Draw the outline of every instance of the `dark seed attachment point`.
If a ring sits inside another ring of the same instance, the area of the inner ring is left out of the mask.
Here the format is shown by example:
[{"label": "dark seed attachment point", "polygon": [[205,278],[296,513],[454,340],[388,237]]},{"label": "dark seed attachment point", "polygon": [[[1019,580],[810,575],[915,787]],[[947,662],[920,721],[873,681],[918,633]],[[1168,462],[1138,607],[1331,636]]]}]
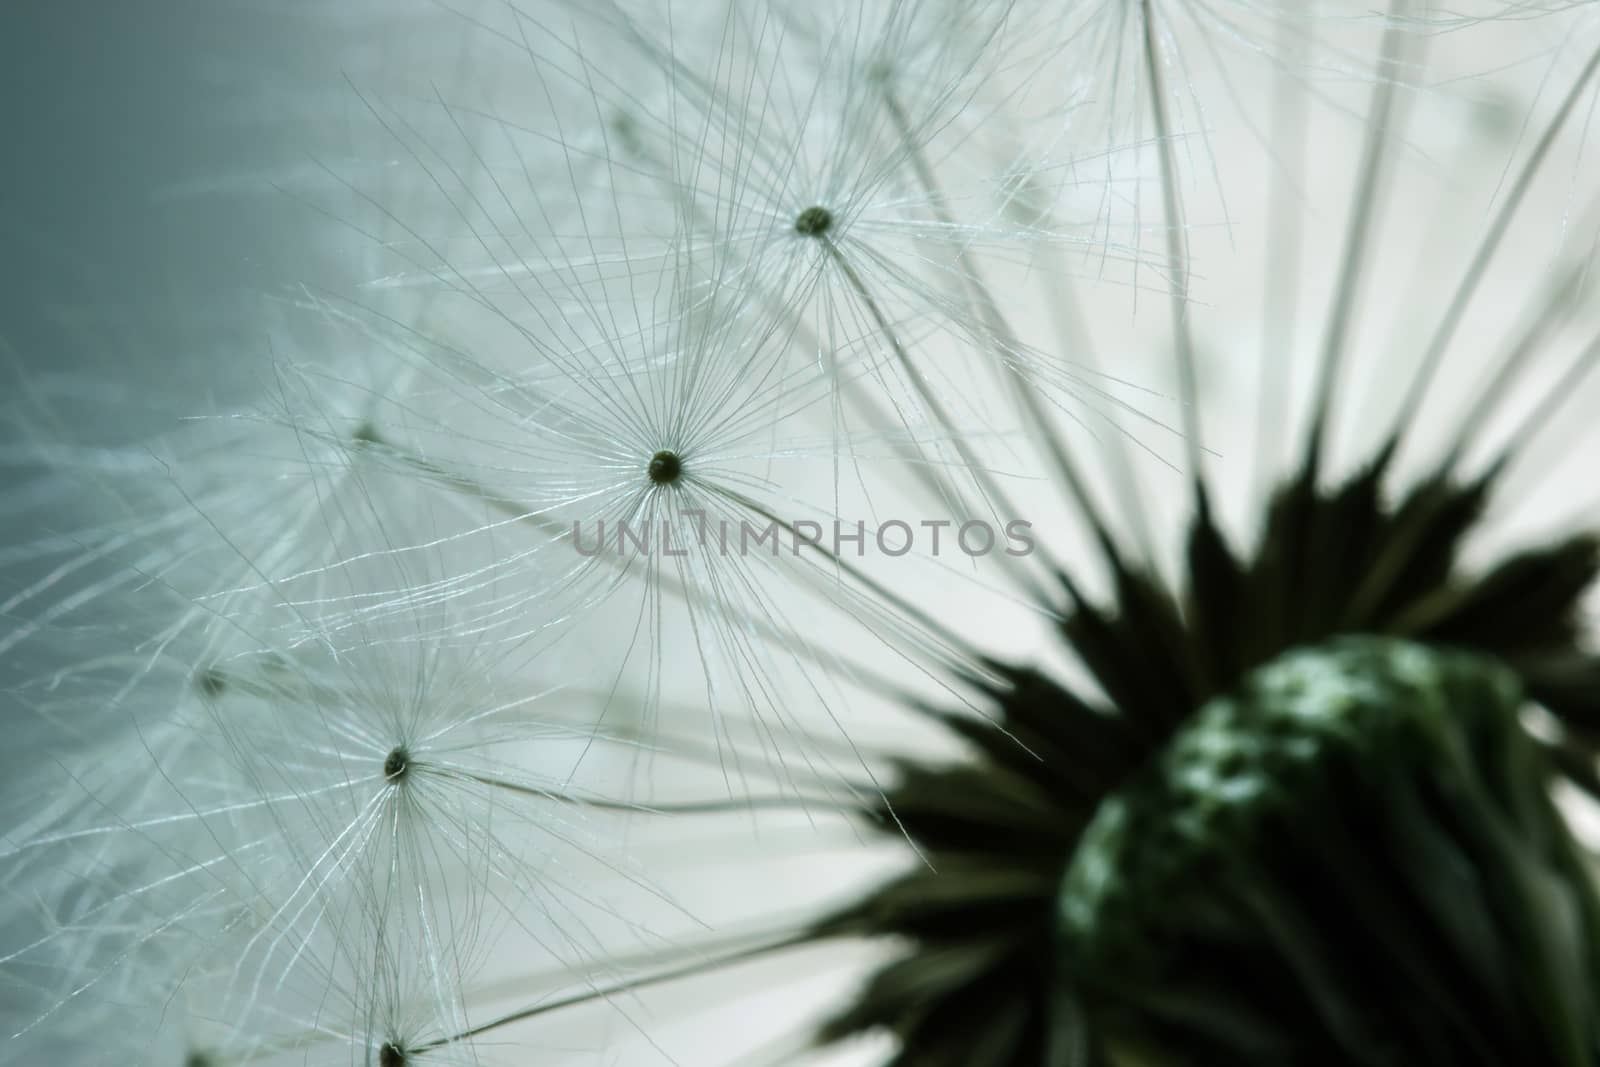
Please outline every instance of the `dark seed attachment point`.
[{"label": "dark seed attachment point", "polygon": [[380,1047],[378,1055],[378,1067],[403,1067],[407,1059],[405,1051],[399,1046],[391,1042],[386,1042]]},{"label": "dark seed attachment point", "polygon": [[669,450],[660,450],[651,457],[647,470],[648,479],[655,485],[665,485],[673,483],[681,476],[683,469],[682,461],[678,454]]},{"label": "dark seed attachment point", "polygon": [[831,211],[819,205],[813,205],[800,213],[795,220],[794,229],[799,235],[811,237],[820,237],[829,232],[834,223],[834,217]]},{"label": "dark seed attachment point", "polygon": [[364,421],[357,426],[352,435],[353,442],[359,446],[382,445],[383,440],[375,425],[369,421]]},{"label": "dark seed attachment point", "polygon": [[196,687],[207,697],[215,698],[221,695],[228,687],[229,683],[227,675],[221,670],[215,667],[207,667],[197,672],[194,679]]},{"label": "dark seed attachment point", "polygon": [[393,749],[386,757],[383,767],[385,779],[392,782],[397,782],[404,778],[408,771],[410,764],[410,757],[408,752],[402,745]]}]

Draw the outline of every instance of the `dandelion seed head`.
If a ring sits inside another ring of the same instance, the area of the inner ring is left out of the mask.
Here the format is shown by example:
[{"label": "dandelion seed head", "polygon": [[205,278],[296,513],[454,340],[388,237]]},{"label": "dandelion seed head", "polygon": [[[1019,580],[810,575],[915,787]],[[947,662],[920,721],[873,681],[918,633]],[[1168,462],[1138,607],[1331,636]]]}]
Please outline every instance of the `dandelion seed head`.
[{"label": "dandelion seed head", "polygon": [[[1559,713],[1578,705],[1587,662],[1573,605],[1592,568],[1584,543],[1456,565],[1487,495],[1451,482],[1319,474],[1231,501],[1260,541],[1228,540],[1162,449],[1186,435],[1121,396],[1186,407],[1138,357],[1167,351],[1170,310],[1218,354],[1241,349],[1221,307],[1258,218],[1251,192],[1214,211],[1207,190],[1246,171],[1229,105],[1267,100],[1212,43],[1282,65],[1284,99],[1329,88],[1328,69],[1350,74],[1346,120],[1385,73],[1338,47],[1333,22],[1293,17],[1276,53],[1253,5],[1111,3],[1074,13],[1035,3],[587,5],[533,1],[462,13],[457,80],[395,66],[400,92],[344,82],[337,98],[379,137],[373,160],[323,164],[314,208],[360,238],[362,283],[341,294],[301,292],[285,305],[338,335],[296,348],[274,320],[265,399],[204,423],[198,447],[80,455],[90,479],[134,488],[100,497],[105,514],[6,558],[27,573],[0,616],[25,620],[0,667],[48,649],[11,690],[51,746],[11,745],[38,766],[7,785],[0,958],[7,1026],[87,1030],[121,1010],[225,1029],[214,1063],[527,1063],[546,1019],[584,1001],[625,1020],[642,1053],[600,1052],[610,1063],[702,1063],[736,1055],[734,1034],[655,1010],[646,986],[775,946],[862,940],[816,1039],[883,1037],[873,1062],[1039,1063],[1066,1019],[1052,974],[1051,897],[1096,811],[1111,822],[1121,788],[1212,694],[1284,645],[1350,626],[1481,647],[1508,660]],[[1002,515],[1037,516],[1049,561],[999,565],[913,554],[903,560],[737,546],[740,523]],[[1332,217],[1349,159],[1315,149],[1298,111],[1276,108],[1251,140],[1271,146],[1273,278],[1311,301],[1342,260],[1293,249],[1302,214]],[[1219,472],[1260,443],[1221,397],[1251,361],[1209,362],[1193,408]],[[1246,805],[1253,737],[1205,749],[1191,784]],[[671,550],[612,560],[572,551],[603,520],[670,538]],[[1190,540],[1139,529],[1146,497],[1193,527]],[[1308,323],[1309,304],[1249,298],[1242,332],[1267,312]],[[1168,232],[1182,235],[1213,287],[1196,300],[1186,255],[1162,256]],[[1404,219],[1361,259],[1407,263]],[[1408,351],[1361,340],[1386,387]],[[1114,878],[1107,856],[1078,852],[1083,879]],[[715,1054],[676,1043],[688,1028],[715,1034]],[[1418,241],[1417,268],[1458,258]]]}]

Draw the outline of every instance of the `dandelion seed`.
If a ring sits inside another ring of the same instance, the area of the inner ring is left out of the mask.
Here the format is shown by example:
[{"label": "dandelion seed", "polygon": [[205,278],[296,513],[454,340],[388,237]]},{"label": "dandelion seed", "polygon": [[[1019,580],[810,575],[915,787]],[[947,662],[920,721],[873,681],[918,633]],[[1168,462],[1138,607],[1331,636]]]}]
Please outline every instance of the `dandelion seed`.
[{"label": "dandelion seed", "polygon": [[647,477],[655,485],[669,485],[677,481],[683,471],[683,464],[678,454],[670,450],[659,450],[652,456],[647,469]]},{"label": "dandelion seed", "polygon": [[383,772],[386,780],[393,783],[397,783],[403,779],[407,772],[410,760],[410,756],[404,747],[396,747],[389,752],[384,761]]},{"label": "dandelion seed", "polygon": [[827,234],[834,224],[832,214],[824,207],[814,205],[807,208],[798,215],[795,222],[795,231],[803,236],[812,237],[821,237]]}]

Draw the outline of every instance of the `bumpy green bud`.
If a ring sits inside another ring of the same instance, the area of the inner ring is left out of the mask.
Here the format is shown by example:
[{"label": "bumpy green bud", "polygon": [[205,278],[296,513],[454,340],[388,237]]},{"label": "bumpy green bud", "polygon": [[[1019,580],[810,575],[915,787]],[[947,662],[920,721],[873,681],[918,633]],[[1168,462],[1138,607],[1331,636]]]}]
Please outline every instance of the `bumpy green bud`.
[{"label": "bumpy green bud", "polygon": [[1135,1062],[1151,1065],[1588,1065],[1600,1063],[1600,910],[1591,876],[1548,792],[1551,768],[1520,722],[1521,694],[1515,675],[1486,657],[1382,638],[1351,638],[1285,655],[1249,676],[1238,693],[1205,705],[1143,774],[1104,802],[1085,833],[1064,878],[1059,899],[1062,979],[1102,1031]]}]

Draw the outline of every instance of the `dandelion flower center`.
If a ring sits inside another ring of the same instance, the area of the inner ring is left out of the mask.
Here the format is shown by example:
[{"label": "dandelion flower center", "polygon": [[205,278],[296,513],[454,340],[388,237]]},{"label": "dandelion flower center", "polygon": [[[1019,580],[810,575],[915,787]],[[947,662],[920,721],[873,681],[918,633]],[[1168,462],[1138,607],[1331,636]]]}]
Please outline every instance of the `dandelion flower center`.
[{"label": "dandelion flower center", "polygon": [[681,457],[671,450],[660,450],[652,456],[647,469],[647,475],[652,484],[665,485],[673,483],[681,476],[683,468]]},{"label": "dandelion flower center", "polygon": [[379,1048],[378,1061],[379,1067],[403,1067],[406,1061],[405,1052],[398,1046],[392,1042],[386,1042]]},{"label": "dandelion flower center", "polygon": [[835,218],[830,210],[820,205],[813,205],[800,213],[795,220],[794,229],[799,235],[811,237],[822,237],[831,230]]}]

